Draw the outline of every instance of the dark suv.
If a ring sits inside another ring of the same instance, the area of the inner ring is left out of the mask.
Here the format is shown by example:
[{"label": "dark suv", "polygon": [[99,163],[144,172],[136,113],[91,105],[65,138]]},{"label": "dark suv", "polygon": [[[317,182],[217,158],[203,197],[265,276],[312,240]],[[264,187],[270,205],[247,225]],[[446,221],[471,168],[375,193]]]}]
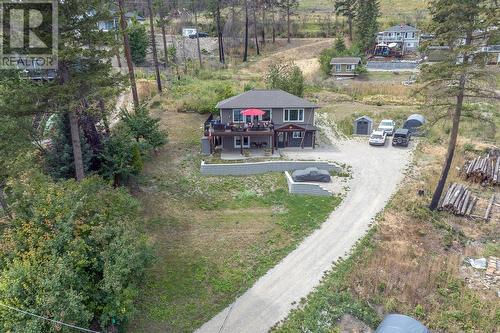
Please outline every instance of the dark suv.
[{"label": "dark suv", "polygon": [[395,146],[401,146],[408,147],[411,135],[410,131],[407,129],[397,129],[394,134],[392,141],[392,145]]}]

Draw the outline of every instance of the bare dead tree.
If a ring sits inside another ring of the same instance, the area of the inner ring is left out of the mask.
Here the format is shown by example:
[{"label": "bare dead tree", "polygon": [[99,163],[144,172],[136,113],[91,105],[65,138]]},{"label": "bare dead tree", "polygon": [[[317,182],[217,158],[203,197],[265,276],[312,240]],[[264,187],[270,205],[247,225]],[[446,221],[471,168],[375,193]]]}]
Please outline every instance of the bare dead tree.
[{"label": "bare dead tree", "polygon": [[162,92],[162,85],[159,67],[158,59],[156,42],[154,26],[154,14],[152,6],[152,0],[148,0],[148,8],[150,19],[150,28],[151,40],[152,46],[153,58],[155,69],[157,85],[157,88],[160,93]]}]

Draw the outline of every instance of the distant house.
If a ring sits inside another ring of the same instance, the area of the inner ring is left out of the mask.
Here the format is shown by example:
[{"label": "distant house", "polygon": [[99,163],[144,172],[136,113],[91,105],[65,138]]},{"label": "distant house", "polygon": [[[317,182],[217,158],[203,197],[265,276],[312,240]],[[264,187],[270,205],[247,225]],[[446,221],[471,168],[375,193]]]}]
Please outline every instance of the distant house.
[{"label": "distant house", "polygon": [[357,57],[337,57],[332,59],[330,63],[332,66],[332,72],[331,72],[333,76],[342,76],[353,77],[359,75],[355,71],[357,67],[361,65],[361,58]]},{"label": "distant house", "polygon": [[377,44],[383,44],[387,45],[396,44],[399,46],[403,53],[407,52],[411,52],[417,50],[419,46],[420,42],[421,31],[413,26],[403,24],[392,27],[377,34]]},{"label": "distant house", "polygon": [[[113,18],[109,20],[105,21],[100,21],[97,23],[98,27],[98,30],[106,32],[111,31],[118,30],[120,25],[120,19],[118,13],[112,12]],[[146,19],[143,17],[132,12],[128,12],[124,15],[127,22],[127,25],[131,25],[133,20],[135,19],[136,20],[140,23],[144,23]]]},{"label": "distant house", "polygon": [[497,64],[497,66],[500,62],[500,45],[489,45],[487,46],[483,46],[480,51],[488,54],[487,59],[487,63],[490,64]]},{"label": "distant house", "polygon": [[[211,151],[216,147],[220,147],[224,151],[242,151],[246,149],[270,149],[294,147],[301,148],[314,148],[316,139],[315,111],[319,106],[304,99],[281,90],[251,90],[219,102],[216,107],[221,111],[219,119],[211,119],[206,123],[204,136],[209,139]],[[264,112],[261,116],[245,116],[241,112],[249,109],[257,109]]]}]

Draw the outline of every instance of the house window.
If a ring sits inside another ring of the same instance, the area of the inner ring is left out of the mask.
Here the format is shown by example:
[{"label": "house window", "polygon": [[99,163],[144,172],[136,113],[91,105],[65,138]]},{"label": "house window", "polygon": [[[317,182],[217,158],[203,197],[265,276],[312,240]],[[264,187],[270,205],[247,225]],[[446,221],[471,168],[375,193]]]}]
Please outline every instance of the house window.
[{"label": "house window", "polygon": [[233,122],[236,123],[240,123],[244,121],[243,117],[241,113],[241,109],[233,109]]},{"label": "house window", "polygon": [[355,69],[355,65],[347,65],[346,70],[347,72],[351,72]]},{"label": "house window", "polygon": [[303,137],[303,132],[301,131],[294,131],[292,135],[293,138],[296,139],[302,139]]},{"label": "house window", "polygon": [[262,116],[262,121],[271,121],[272,119],[272,110],[268,109],[264,109],[262,110],[266,113]]},{"label": "house window", "polygon": [[304,110],[302,109],[285,109],[284,112],[284,122],[303,122],[304,120]]},{"label": "house window", "polygon": [[335,71],[337,72],[341,72],[341,65],[340,64],[336,64],[335,67]]},{"label": "house window", "polygon": [[249,148],[250,146],[250,137],[246,136],[243,137],[243,147],[241,146],[242,142],[241,141],[241,137],[239,136],[235,137],[234,138],[234,148]]}]

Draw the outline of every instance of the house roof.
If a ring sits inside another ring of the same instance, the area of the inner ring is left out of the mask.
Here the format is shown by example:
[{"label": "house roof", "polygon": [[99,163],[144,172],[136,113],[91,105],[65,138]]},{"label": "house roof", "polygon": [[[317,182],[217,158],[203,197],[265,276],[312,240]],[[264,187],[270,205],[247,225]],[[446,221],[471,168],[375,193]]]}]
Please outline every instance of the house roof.
[{"label": "house roof", "polygon": [[219,102],[216,107],[220,109],[257,108],[318,108],[319,106],[301,98],[281,90],[251,90]]},{"label": "house roof", "polygon": [[400,25],[396,25],[389,28],[383,31],[392,32],[403,32],[414,31],[418,31],[420,30],[412,26],[406,24],[402,24]]},{"label": "house roof", "polygon": [[361,62],[361,58],[359,57],[338,57],[336,58],[332,58],[330,64],[358,64]]}]

